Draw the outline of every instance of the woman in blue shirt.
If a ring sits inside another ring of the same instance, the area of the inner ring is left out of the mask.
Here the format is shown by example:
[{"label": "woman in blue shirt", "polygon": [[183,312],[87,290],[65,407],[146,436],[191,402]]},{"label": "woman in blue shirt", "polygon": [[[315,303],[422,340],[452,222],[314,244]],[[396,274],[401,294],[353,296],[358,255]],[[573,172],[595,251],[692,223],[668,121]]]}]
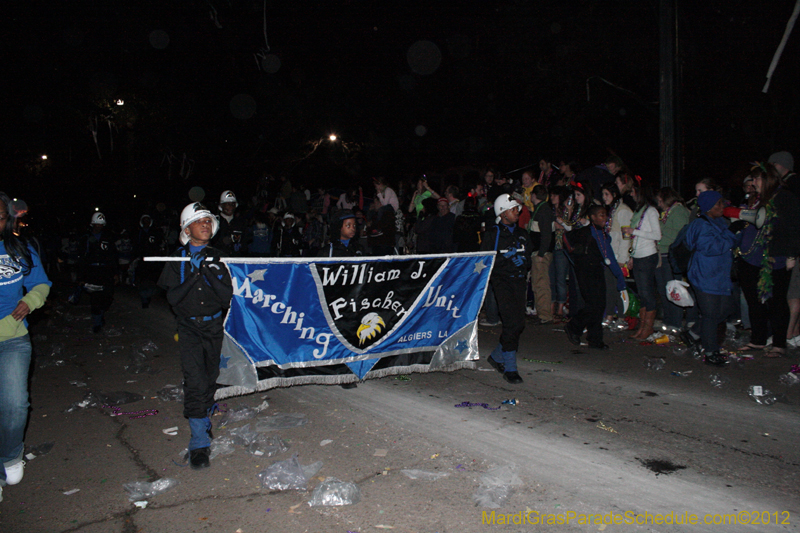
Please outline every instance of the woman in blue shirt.
[{"label": "woman in blue shirt", "polygon": [[2,485],[15,485],[21,481],[24,471],[22,456],[24,447],[23,438],[27,422],[29,402],[28,385],[28,373],[31,361],[31,345],[25,318],[32,311],[42,306],[49,293],[51,284],[44,271],[38,254],[26,241],[13,233],[15,218],[24,215],[6,195],[0,192],[0,318],[0,399],[0,482],[0,501],[2,501]]}]

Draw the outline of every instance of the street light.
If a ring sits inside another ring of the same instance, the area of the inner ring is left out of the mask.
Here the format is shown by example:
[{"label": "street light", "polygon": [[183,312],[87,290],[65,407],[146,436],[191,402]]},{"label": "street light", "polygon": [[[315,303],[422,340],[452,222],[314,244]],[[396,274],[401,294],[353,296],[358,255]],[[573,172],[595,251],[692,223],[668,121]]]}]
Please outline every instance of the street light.
[{"label": "street light", "polygon": [[45,154],[44,154],[40,156],[42,160],[47,160],[48,158],[49,157]]},{"label": "street light", "polygon": [[329,137],[329,139],[331,142],[335,142],[337,140],[337,136],[335,134],[331,134]]},{"label": "street light", "polygon": [[116,101],[116,105],[121,106],[125,105],[124,104],[124,100],[120,99],[117,99]]}]

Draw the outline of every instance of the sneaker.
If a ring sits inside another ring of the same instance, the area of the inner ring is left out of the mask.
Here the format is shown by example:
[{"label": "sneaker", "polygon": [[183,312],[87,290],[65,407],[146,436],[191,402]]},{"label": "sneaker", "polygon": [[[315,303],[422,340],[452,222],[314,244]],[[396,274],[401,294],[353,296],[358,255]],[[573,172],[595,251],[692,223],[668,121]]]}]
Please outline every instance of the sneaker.
[{"label": "sneaker", "polygon": [[716,366],[723,366],[728,364],[729,360],[728,356],[719,352],[720,351],[716,351],[712,353],[705,355],[704,360],[705,364]]},{"label": "sneaker", "polygon": [[537,317],[531,320],[531,325],[538,326],[542,326],[542,325],[546,326],[555,324],[553,320],[542,320],[541,318]]},{"label": "sneaker", "polygon": [[494,327],[500,325],[501,323],[499,320],[494,322],[490,321],[489,320],[484,318],[479,321],[479,325],[487,327]]},{"label": "sneaker", "polygon": [[504,375],[505,371],[504,363],[501,363],[494,360],[491,356],[491,355],[487,358],[487,362],[498,372]]},{"label": "sneaker", "polygon": [[23,478],[24,472],[25,461],[19,461],[13,465],[5,467],[6,475],[6,483],[9,485],[15,485],[19,483]]},{"label": "sneaker", "polygon": [[513,371],[511,372],[504,372],[503,377],[508,383],[513,384],[518,384],[523,383],[523,380],[517,371]]},{"label": "sneaker", "polygon": [[787,345],[788,346],[793,347],[795,348],[800,347],[800,335],[797,336],[792,338],[786,341]]},{"label": "sneaker", "polygon": [[190,467],[194,470],[198,470],[210,467],[210,462],[209,458],[210,454],[210,450],[209,446],[204,448],[201,448],[190,451]]}]

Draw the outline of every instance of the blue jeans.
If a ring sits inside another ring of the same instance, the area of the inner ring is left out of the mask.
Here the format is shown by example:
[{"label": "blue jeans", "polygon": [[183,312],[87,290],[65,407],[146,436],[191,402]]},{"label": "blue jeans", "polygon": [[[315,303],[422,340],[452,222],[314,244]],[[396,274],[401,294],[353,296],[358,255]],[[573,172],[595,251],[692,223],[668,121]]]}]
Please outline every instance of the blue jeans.
[{"label": "blue jeans", "polygon": [[553,259],[550,266],[551,294],[554,295],[552,299],[553,303],[566,303],[568,291],[567,279],[570,269],[570,265],[569,260],[565,251],[562,249],[554,251],[553,255]]},{"label": "blue jeans", "polygon": [[656,294],[657,290],[655,273],[659,257],[658,253],[656,253],[641,259],[633,258],[633,275],[636,285],[637,291],[640,301],[641,308],[646,308],[648,311],[655,310],[657,305],[656,298]]},{"label": "blue jeans", "polygon": [[668,254],[661,254],[661,266],[655,270],[655,274],[659,300],[661,304],[661,309],[663,318],[663,322],[665,326],[681,328],[683,320],[683,308],[671,302],[666,295],[666,286],[669,281],[680,279],[679,276],[674,275],[668,258]]},{"label": "blue jeans", "polygon": [[700,335],[702,345],[707,354],[720,350],[717,335],[717,326],[721,323],[725,321],[732,311],[732,297],[729,295],[718,295],[706,293],[696,289],[694,293],[696,305],[699,309],[700,319],[692,329],[695,333]]},{"label": "blue jeans", "polygon": [[[0,342],[0,463],[15,463],[21,458],[24,446],[23,439],[28,417],[29,400],[28,389],[28,376],[31,360],[31,345],[29,336],[25,335]],[[5,484],[5,467],[0,464],[0,484]]]}]

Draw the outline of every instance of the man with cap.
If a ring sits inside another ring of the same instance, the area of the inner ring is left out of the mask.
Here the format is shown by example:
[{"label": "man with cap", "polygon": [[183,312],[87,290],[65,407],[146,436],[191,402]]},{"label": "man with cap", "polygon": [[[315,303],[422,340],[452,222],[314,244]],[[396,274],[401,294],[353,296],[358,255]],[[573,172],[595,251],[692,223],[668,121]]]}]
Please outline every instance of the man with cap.
[{"label": "man with cap", "polygon": [[110,231],[106,229],[106,217],[101,212],[95,212],[91,219],[91,229],[89,234],[85,236],[79,250],[82,254],[79,261],[79,283],[90,295],[92,329],[93,333],[99,333],[105,323],[104,315],[108,310],[113,300],[115,282],[119,282],[118,265],[118,254]]},{"label": "man with cap", "polygon": [[794,163],[792,154],[787,151],[775,152],[769,157],[768,162],[774,165],[780,176],[782,183],[794,194],[800,199],[800,180],[794,170]]},{"label": "man with cap", "polygon": [[236,257],[246,255],[246,245],[243,240],[247,228],[244,218],[235,212],[238,206],[238,202],[234,192],[227,190],[221,194],[218,208],[220,209],[219,226],[219,230],[212,241],[212,245],[222,251],[225,256]]},{"label": "man with cap", "polygon": [[189,461],[191,468],[196,470],[210,466],[211,416],[215,407],[214,398],[219,370],[224,320],[233,293],[230,275],[227,269],[219,259],[223,254],[209,245],[219,226],[216,218],[199,201],[184,207],[180,219],[180,247],[172,256],[187,259],[182,261],[166,262],[158,284],[167,292],[167,299],[177,316],[180,360],[184,379],[184,415],[189,421],[191,433],[189,445]]},{"label": "man with cap", "polygon": [[700,216],[691,223],[686,232],[685,239],[686,246],[693,252],[689,265],[687,276],[695,292],[696,300],[700,315],[700,321],[696,322],[690,334],[696,339],[700,339],[705,355],[706,364],[721,366],[728,362],[727,356],[721,353],[716,329],[732,312],[734,303],[731,296],[732,283],[730,277],[733,260],[732,250],[741,244],[741,231],[747,222],[738,221],[728,227],[723,216],[724,202],[722,195],[713,190],[701,192],[697,200]]},{"label": "man with cap", "polygon": [[527,231],[517,225],[520,212],[520,205],[508,192],[499,195],[494,203],[495,220],[496,224],[485,232],[481,247],[483,251],[496,250],[496,257],[490,280],[498,305],[502,328],[499,343],[487,360],[495,370],[501,373],[506,381],[512,384],[519,384],[523,382],[517,370],[517,352],[519,345],[519,339],[525,326],[526,308],[526,277],[531,265],[530,237]]}]

